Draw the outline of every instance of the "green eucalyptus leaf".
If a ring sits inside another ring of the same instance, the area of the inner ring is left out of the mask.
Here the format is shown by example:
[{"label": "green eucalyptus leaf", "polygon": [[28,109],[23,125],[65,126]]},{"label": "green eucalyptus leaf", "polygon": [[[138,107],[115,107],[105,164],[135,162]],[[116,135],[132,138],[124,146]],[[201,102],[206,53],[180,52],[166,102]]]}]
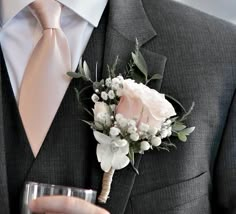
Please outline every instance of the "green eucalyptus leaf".
[{"label": "green eucalyptus leaf", "polygon": [[138,83],[146,83],[146,81],[144,75],[142,73],[133,71],[132,73],[131,71],[131,76],[133,80],[134,80]]},{"label": "green eucalyptus leaf", "polygon": [[159,74],[157,73],[155,74],[148,80],[146,84],[147,84],[151,81],[154,80],[158,80],[162,79],[162,76]]},{"label": "green eucalyptus leaf", "polygon": [[81,78],[83,77],[80,73],[72,72],[67,72],[67,75],[73,78],[78,78],[76,79]]},{"label": "green eucalyptus leaf", "polygon": [[172,127],[174,131],[181,131],[185,129],[186,127],[184,124],[176,122]]},{"label": "green eucalyptus leaf", "polygon": [[190,135],[195,129],[195,127],[189,127],[191,128],[187,128],[181,131],[181,133],[185,134],[186,135]]},{"label": "green eucalyptus leaf", "polygon": [[134,166],[134,152],[131,146],[129,150],[128,156],[132,165]]},{"label": "green eucalyptus leaf", "polygon": [[119,56],[117,56],[111,68],[109,68],[110,77],[113,78],[116,76],[116,69],[118,64],[119,58]]},{"label": "green eucalyptus leaf", "polygon": [[134,62],[134,63],[144,76],[146,81],[147,81],[148,74],[148,70],[146,62],[144,58],[139,50],[136,50],[135,53],[132,53],[132,58]]},{"label": "green eucalyptus leaf", "polygon": [[174,117],[170,119],[172,123],[176,121],[178,121],[176,120],[180,117],[179,116],[175,116],[177,117]]},{"label": "green eucalyptus leaf", "polygon": [[88,113],[90,116],[94,117],[94,115],[91,111],[86,108],[84,108],[84,111]]},{"label": "green eucalyptus leaf", "polygon": [[185,134],[181,132],[179,132],[178,135],[178,139],[183,142],[186,142],[187,140],[187,138]]},{"label": "green eucalyptus leaf", "polygon": [[149,79],[154,80],[154,79],[158,80],[163,78],[162,75],[161,75],[157,73],[155,74]]},{"label": "green eucalyptus leaf", "polygon": [[91,79],[91,73],[88,65],[86,61],[84,61],[83,64],[83,68],[84,74],[87,79]]},{"label": "green eucalyptus leaf", "polygon": [[135,167],[134,152],[133,148],[131,147],[130,147],[128,155],[128,157],[130,160],[131,165],[133,169],[136,174],[139,174],[139,172],[137,168]]},{"label": "green eucalyptus leaf", "polygon": [[92,126],[93,124],[94,123],[84,120],[81,121],[87,124],[87,125]]}]

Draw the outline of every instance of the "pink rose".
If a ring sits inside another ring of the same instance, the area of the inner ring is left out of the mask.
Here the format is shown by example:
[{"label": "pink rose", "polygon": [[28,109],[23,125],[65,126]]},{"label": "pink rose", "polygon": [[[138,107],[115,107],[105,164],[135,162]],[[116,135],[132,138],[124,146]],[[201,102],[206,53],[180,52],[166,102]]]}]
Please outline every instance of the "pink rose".
[{"label": "pink rose", "polygon": [[121,94],[121,98],[116,109],[116,113],[122,114],[125,118],[130,119],[136,119],[138,124],[143,123],[150,125],[152,127],[156,127],[159,131],[163,123],[167,119],[172,116],[176,115],[175,109],[173,108],[172,104],[165,99],[165,95],[160,93],[153,89],[151,89],[145,85],[141,84],[135,83],[135,81],[130,79],[123,80],[123,88],[120,92]]}]

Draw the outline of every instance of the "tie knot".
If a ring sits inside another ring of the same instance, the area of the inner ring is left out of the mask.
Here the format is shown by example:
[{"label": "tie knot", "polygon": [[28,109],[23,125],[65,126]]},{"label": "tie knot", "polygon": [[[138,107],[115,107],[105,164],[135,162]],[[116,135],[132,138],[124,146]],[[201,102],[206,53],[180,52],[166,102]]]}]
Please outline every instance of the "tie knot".
[{"label": "tie knot", "polygon": [[35,0],[34,2],[30,4],[30,8],[33,10],[34,14],[39,21],[42,26],[44,30],[50,28],[60,28],[60,19],[62,6],[58,1],[54,0]]}]

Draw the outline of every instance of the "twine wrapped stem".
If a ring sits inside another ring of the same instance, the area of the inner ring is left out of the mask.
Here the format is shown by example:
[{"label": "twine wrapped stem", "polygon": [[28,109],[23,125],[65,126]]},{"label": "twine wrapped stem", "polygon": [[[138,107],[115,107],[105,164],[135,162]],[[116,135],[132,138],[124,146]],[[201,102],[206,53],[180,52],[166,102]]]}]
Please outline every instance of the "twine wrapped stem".
[{"label": "twine wrapped stem", "polygon": [[112,167],[108,172],[104,172],[102,184],[102,190],[98,198],[98,200],[100,203],[104,203],[104,205],[109,197],[109,195],[111,188],[111,183],[112,185],[113,176],[115,171]]}]

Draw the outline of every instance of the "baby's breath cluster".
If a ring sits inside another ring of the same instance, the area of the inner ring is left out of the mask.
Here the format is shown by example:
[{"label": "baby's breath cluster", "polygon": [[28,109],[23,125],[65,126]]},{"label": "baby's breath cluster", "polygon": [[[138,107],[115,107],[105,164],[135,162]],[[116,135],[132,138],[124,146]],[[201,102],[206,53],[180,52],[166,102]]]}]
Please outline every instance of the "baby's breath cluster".
[{"label": "baby's breath cluster", "polygon": [[103,80],[98,84],[94,85],[95,89],[95,93],[92,96],[92,100],[94,103],[100,101],[102,101],[110,105],[115,104],[117,104],[117,102],[119,98],[121,95],[121,90],[123,87],[123,83],[124,79],[123,76],[119,75],[119,76],[113,78],[109,77],[104,80]]},{"label": "baby's breath cluster", "polygon": [[141,122],[139,123],[138,121],[124,118],[122,114],[117,114],[115,118],[116,120],[115,125],[116,123],[116,129],[120,130],[119,131],[119,134],[129,142],[134,152],[136,152],[143,153],[143,152],[153,148],[154,147],[158,147],[162,144],[162,139],[164,139],[171,136],[172,132],[172,126],[171,128],[172,123],[171,120],[167,120],[163,125],[161,129],[162,130],[159,130],[155,127],[150,126],[147,124]]}]

